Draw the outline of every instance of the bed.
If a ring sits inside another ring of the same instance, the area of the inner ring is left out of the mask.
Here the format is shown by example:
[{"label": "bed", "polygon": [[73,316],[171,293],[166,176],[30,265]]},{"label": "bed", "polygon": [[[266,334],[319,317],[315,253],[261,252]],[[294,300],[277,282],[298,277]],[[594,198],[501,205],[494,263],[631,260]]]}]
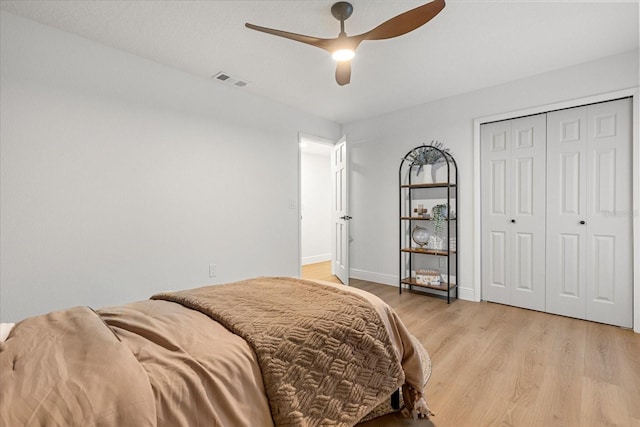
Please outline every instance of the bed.
[{"label": "bed", "polygon": [[409,416],[426,417],[429,413],[423,394],[430,370],[428,355],[391,308],[375,296],[358,289],[328,283],[289,278],[264,277],[228,284],[153,295],[149,300],[96,310],[80,306],[19,321],[0,345],[0,425],[121,426],[220,426],[224,427],[349,426],[391,410],[391,400],[399,391],[404,411]]}]

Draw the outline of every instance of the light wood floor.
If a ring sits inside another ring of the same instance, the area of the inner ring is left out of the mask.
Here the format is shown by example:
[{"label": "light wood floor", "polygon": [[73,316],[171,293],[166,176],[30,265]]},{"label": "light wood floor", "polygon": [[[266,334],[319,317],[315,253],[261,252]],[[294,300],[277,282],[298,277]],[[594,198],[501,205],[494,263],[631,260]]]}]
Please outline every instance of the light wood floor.
[{"label": "light wood floor", "polygon": [[[349,285],[374,293],[393,307],[411,332],[420,340],[431,356],[434,370],[426,388],[427,401],[436,416],[429,421],[406,420],[395,414],[363,424],[368,427],[398,426],[475,427],[491,426],[536,427],[560,427],[611,426],[640,427],[640,336],[627,329],[491,303],[480,303],[458,300],[448,305],[443,300],[407,292],[399,295],[396,287],[352,279]],[[303,277],[338,281],[331,277],[328,262],[303,267]]]}]

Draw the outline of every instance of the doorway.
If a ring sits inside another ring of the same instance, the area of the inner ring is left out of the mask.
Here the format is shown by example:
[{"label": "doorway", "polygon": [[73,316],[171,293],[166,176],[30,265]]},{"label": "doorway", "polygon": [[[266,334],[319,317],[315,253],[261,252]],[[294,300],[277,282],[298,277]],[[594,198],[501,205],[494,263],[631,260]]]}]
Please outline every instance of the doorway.
[{"label": "doorway", "polygon": [[322,277],[307,277],[332,281],[337,280],[333,274],[331,267],[332,252],[331,231],[332,212],[331,207],[332,187],[331,164],[331,152],[334,142],[317,137],[300,136],[300,196],[301,226],[301,267],[302,277],[321,273]]}]

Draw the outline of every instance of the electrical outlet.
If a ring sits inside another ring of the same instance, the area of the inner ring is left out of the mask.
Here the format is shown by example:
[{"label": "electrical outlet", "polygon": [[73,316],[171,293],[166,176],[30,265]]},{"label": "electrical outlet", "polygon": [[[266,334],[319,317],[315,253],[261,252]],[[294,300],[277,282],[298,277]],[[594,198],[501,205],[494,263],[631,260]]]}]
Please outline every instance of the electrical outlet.
[{"label": "electrical outlet", "polygon": [[210,264],[209,267],[209,277],[216,277],[217,273],[217,265],[215,264]]}]

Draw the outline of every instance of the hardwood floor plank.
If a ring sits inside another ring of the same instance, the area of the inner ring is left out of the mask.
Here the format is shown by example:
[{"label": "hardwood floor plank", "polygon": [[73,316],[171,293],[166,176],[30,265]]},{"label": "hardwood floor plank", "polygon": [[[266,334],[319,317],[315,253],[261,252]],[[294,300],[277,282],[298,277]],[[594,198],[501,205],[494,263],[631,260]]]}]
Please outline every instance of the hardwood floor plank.
[{"label": "hardwood floor plank", "polygon": [[624,398],[627,404],[627,409],[630,417],[637,422],[634,425],[640,426],[640,381],[637,380],[640,376],[640,340],[636,339],[639,335],[632,332],[628,334],[617,334],[614,346],[620,350],[619,357],[617,362],[620,367],[624,390],[633,390],[633,393],[625,393]]},{"label": "hardwood floor plank", "polygon": [[557,427],[608,426],[640,427],[640,336],[627,329],[491,303],[479,303],[457,300],[448,305],[443,300],[404,291],[400,296],[397,288],[351,278],[351,285],[375,294],[392,306],[408,328],[426,348],[432,358],[433,372],[425,391],[430,407],[437,414],[430,421],[402,419],[397,413],[367,422],[363,427],[411,426],[462,427],[470,426]]},{"label": "hardwood floor plank", "polygon": [[304,265],[302,267],[302,278],[322,280],[334,283],[341,283],[336,276],[331,274],[331,262],[329,261],[317,263]]},{"label": "hardwood floor plank", "polygon": [[618,386],[586,377],[584,380],[584,386],[582,395],[583,405],[583,425],[595,427],[598,426],[631,426],[626,409],[626,405],[622,403],[623,399],[622,391]]},{"label": "hardwood floor plank", "polygon": [[584,346],[580,344],[585,342],[586,330],[586,322],[578,322],[573,319],[557,316],[553,319],[554,335],[550,346],[552,350],[548,363],[554,369],[547,369],[542,380],[538,405],[547,410],[543,417],[545,425],[551,425],[561,427],[568,427],[576,424],[582,415],[581,392],[583,385],[583,374]]}]

